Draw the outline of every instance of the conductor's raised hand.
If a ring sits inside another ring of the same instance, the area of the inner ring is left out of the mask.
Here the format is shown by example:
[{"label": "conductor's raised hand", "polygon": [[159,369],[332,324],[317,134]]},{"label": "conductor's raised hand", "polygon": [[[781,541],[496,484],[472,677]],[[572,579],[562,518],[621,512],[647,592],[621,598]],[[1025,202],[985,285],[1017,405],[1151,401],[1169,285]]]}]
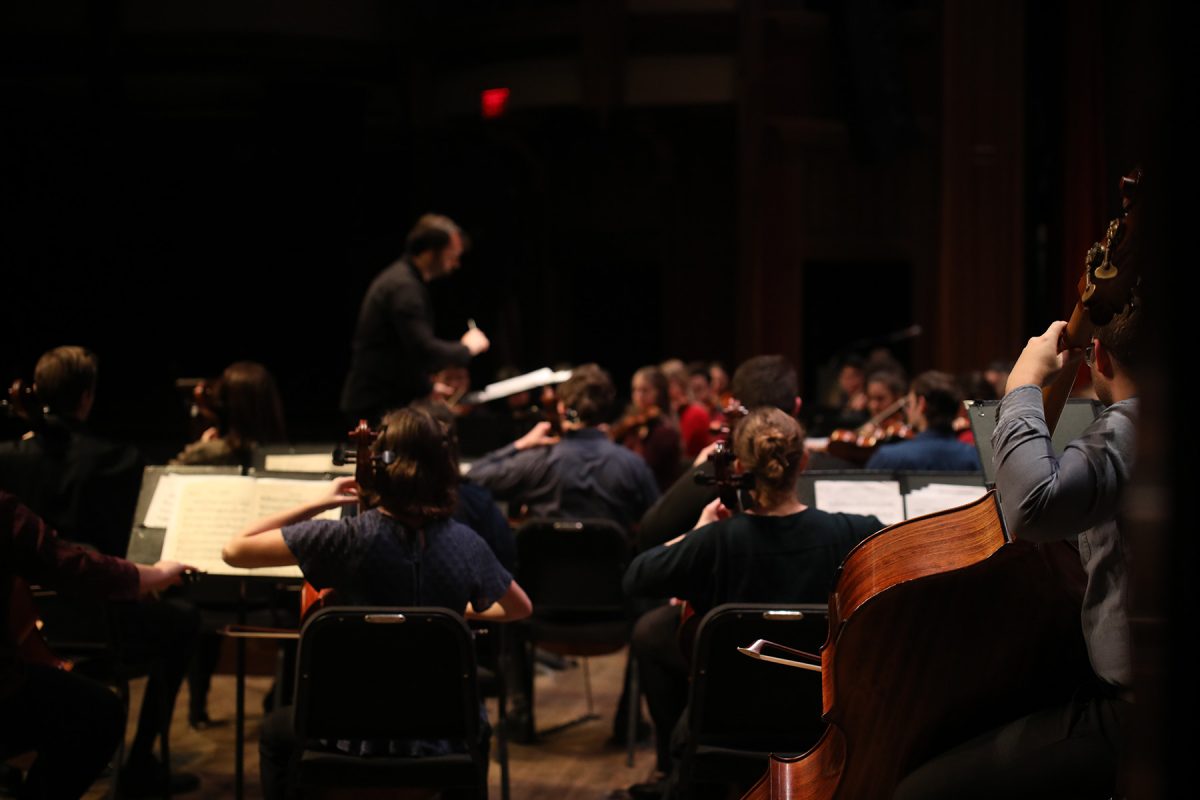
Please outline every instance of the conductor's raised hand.
[{"label": "conductor's raised hand", "polygon": [[473,357],[488,350],[490,346],[490,340],[480,329],[472,327],[465,332],[460,339],[460,342],[467,347]]},{"label": "conductor's raised hand", "polygon": [[1080,348],[1063,348],[1061,342],[1063,333],[1068,325],[1066,321],[1056,321],[1051,324],[1044,334],[1030,339],[1010,372],[1006,386],[1006,394],[1020,386],[1032,384],[1042,388],[1047,387],[1065,367],[1076,365],[1083,352]]}]

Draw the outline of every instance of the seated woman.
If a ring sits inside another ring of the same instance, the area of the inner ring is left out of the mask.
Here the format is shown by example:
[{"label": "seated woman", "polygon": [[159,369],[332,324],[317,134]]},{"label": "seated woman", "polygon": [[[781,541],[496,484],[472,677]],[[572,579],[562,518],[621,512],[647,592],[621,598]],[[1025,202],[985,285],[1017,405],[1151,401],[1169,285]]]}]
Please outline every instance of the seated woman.
[{"label": "seated woman", "polygon": [[[838,565],[857,543],[884,526],[875,516],[825,512],[805,505],[797,498],[796,484],[807,463],[803,429],[793,417],[774,407],[759,407],[736,426],[733,442],[737,469],[752,473],[754,508],[736,516],[717,499],[704,508],[694,530],[642,553],[631,563],[624,577],[624,591],[630,597],[675,597],[688,603],[697,620],[722,603],[826,603]],[[680,612],[675,606],[662,606],[643,615],[635,627],[631,646],[637,658],[642,686],[655,727],[658,770],[666,775],[676,766],[670,737],[687,704],[688,666],[680,646]],[[669,792],[673,778],[654,787],[638,786],[641,795]]]},{"label": "seated woman", "polygon": [[[262,364],[242,360],[227,367],[219,378],[197,387],[196,404],[205,418],[213,423],[198,440],[190,444],[170,462],[179,465],[251,466],[255,445],[286,442],[286,434],[281,400],[271,373]],[[227,621],[211,607],[205,607],[203,628],[188,675],[189,695],[189,723],[193,728],[204,729],[212,724],[207,711],[207,701],[212,675],[219,660],[221,637],[217,631]]]},{"label": "seated woman", "polygon": [[[377,463],[373,487],[360,487],[351,477],[334,481],[325,497],[252,524],[229,540],[222,555],[231,566],[249,568],[298,564],[307,580],[317,589],[334,588],[341,602],[356,605],[445,607],[472,618],[509,621],[527,617],[533,608],[527,596],[475,532],[449,518],[455,506],[457,476],[451,462],[443,429],[428,412],[404,408],[387,414],[372,451]],[[273,712],[264,723],[260,749],[264,797],[283,798],[289,761],[300,752],[292,734],[291,707]],[[387,753],[421,755],[444,751],[445,742],[337,742],[338,749],[356,754]],[[312,519],[323,511],[358,502],[361,492],[375,507],[365,513],[335,521]]]},{"label": "seated woman", "polygon": [[249,466],[255,445],[281,443],[286,441],[282,403],[273,377],[264,366],[255,362],[244,361],[231,364],[215,382],[199,387],[198,404],[214,424],[205,430],[199,440],[190,444],[172,460],[172,464],[195,465],[234,465]]},{"label": "seated woman", "polygon": [[637,370],[632,377],[632,405],[623,417],[613,425],[610,433],[614,441],[642,456],[653,473],[660,491],[664,491],[671,486],[679,474],[681,465],[681,435],[668,406],[669,389],[666,377],[657,367],[647,366]]}]

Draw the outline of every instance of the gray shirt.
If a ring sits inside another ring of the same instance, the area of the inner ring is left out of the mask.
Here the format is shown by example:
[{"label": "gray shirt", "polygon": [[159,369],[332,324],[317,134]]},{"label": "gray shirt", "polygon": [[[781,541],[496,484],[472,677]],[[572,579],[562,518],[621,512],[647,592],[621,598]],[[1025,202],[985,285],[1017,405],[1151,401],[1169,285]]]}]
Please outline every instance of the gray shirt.
[{"label": "gray shirt", "polygon": [[1087,580],[1081,615],[1083,632],[1094,672],[1110,684],[1130,688],[1132,675],[1127,608],[1129,554],[1116,517],[1123,489],[1128,483],[1135,456],[1137,402],[1134,397],[1111,405],[1056,458],[1044,416],[1041,391],[1029,384],[1011,391],[1000,404],[992,439],[996,468],[996,483],[1006,524],[1015,538],[1037,542],[1076,538]]}]

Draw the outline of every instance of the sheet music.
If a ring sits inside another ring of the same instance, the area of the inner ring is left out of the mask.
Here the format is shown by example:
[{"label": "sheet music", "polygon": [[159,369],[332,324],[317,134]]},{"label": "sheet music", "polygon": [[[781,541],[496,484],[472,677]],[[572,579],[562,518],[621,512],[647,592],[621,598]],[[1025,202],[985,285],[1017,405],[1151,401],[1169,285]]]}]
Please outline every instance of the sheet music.
[{"label": "sheet music", "polygon": [[167,528],[171,520],[177,500],[179,490],[183,476],[168,474],[163,474],[159,478],[155,487],[155,491],[147,510],[144,522],[144,527],[157,528]]},{"label": "sheet music", "polygon": [[[248,522],[291,509],[320,497],[328,490],[329,481],[321,481],[269,478],[259,478],[256,482],[255,506],[252,518]],[[339,519],[341,514],[340,507],[320,513],[315,519]]]},{"label": "sheet music", "polygon": [[904,521],[904,504],[898,481],[854,481],[818,480],[814,483],[815,506],[823,511],[875,515],[885,526]]},{"label": "sheet music", "polygon": [[510,396],[517,393],[564,382],[572,375],[570,370],[553,370],[548,367],[542,368],[525,374],[487,385],[483,390],[469,393],[462,398],[462,402],[470,404],[477,404]]},{"label": "sheet music", "polygon": [[923,488],[912,491],[904,499],[908,519],[964,505],[978,499],[987,492],[983,486],[974,486],[950,484],[931,484]]},{"label": "sheet music", "polygon": [[284,453],[282,454],[266,454],[264,462],[264,469],[268,471],[307,473],[316,473],[353,474],[355,469],[353,464],[335,465],[330,454],[316,453],[302,453],[296,454]]},{"label": "sheet music", "polygon": [[[328,482],[229,476],[176,476],[178,485],[174,511],[166,530],[161,557],[191,565],[202,571],[217,575],[248,575],[290,577],[303,577],[298,566],[245,569],[230,567],[221,559],[221,550],[232,535],[256,519],[295,507],[325,492]],[[337,519],[340,515],[340,508],[322,513],[319,517]]]}]

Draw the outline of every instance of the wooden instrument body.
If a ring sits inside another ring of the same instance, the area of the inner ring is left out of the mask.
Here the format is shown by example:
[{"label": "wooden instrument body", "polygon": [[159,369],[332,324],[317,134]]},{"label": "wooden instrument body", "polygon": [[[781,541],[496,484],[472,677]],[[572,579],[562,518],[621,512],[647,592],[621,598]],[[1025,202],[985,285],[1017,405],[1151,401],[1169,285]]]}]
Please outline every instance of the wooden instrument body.
[{"label": "wooden instrument body", "polygon": [[[842,798],[858,800],[890,798],[899,780],[920,764],[957,743],[1060,699],[1090,673],[1079,622],[1079,601],[1060,578],[1045,547],[1007,540],[993,492],[973,504],[886,528],[863,542],[844,561],[830,603],[830,634],[821,654],[826,733],[811,751],[792,760],[772,756],[768,773],[747,793],[746,798]],[[837,657],[843,650],[855,657]]]}]

